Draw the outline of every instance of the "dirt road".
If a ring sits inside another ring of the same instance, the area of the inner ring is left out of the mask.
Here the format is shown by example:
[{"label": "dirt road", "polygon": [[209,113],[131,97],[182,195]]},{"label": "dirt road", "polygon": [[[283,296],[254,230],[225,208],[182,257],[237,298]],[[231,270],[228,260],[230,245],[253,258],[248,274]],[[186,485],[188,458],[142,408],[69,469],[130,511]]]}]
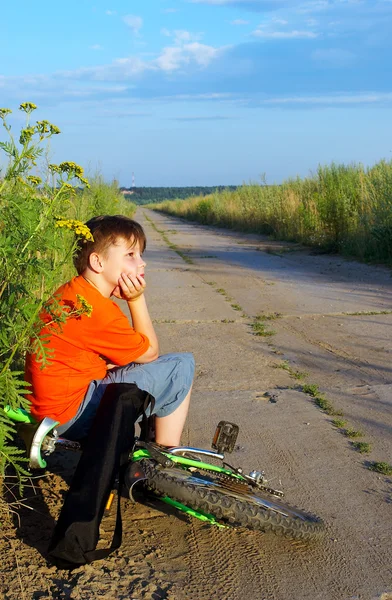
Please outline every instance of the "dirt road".
[{"label": "dirt road", "polygon": [[[20,512],[20,527],[7,531],[0,550],[3,570],[0,588],[6,599],[104,599],[237,600],[245,598],[255,600],[390,600],[392,596],[392,478],[368,470],[368,461],[392,461],[392,334],[392,282],[390,270],[363,265],[337,257],[316,255],[292,245],[267,241],[261,237],[203,228],[139,208],[137,217],[145,226],[149,241],[146,257],[149,306],[161,341],[161,352],[191,350],[196,357],[197,371],[191,410],[184,435],[184,444],[209,445],[217,422],[223,418],[240,424],[239,446],[230,459],[246,469],[262,467],[275,483],[280,481],[289,501],[323,517],[329,530],[323,543],[304,545],[273,536],[212,528],[172,512],[125,502],[124,546],[113,557],[67,573],[46,565],[45,550],[75,459],[58,455],[51,463],[51,473],[35,482],[38,495],[25,503],[40,513],[25,509]],[[364,433],[358,440],[371,444],[371,454],[359,454],[345,434],[299,387],[304,384],[316,385],[336,410],[343,410],[346,427]],[[258,322],[258,333],[274,330],[274,335],[256,336],[252,324],[261,313],[276,318]],[[113,525],[114,514],[103,520],[102,533],[105,538]]]}]

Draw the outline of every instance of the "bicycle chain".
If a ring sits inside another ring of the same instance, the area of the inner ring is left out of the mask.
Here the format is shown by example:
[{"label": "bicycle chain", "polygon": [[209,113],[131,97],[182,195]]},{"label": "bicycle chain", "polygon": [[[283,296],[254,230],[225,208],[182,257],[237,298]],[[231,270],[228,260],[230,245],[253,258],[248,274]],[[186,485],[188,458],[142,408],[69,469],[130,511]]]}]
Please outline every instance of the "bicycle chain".
[{"label": "bicycle chain", "polygon": [[[254,489],[251,484],[243,481],[234,479],[232,476],[222,473],[213,473],[217,478],[223,485],[227,489],[244,493],[251,495]],[[256,486],[256,490],[260,490],[271,494],[278,497],[282,497],[284,496],[283,492],[275,490],[265,485],[259,484]]]}]

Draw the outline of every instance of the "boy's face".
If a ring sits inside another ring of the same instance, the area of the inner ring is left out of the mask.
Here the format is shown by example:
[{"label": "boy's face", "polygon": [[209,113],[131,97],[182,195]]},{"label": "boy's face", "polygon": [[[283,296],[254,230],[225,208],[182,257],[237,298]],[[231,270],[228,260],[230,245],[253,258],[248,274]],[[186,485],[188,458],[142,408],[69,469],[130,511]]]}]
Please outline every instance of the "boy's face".
[{"label": "boy's face", "polygon": [[118,285],[118,281],[122,273],[129,275],[144,277],[144,271],[146,264],[142,257],[141,251],[139,243],[134,240],[126,240],[122,238],[118,238],[116,244],[109,247],[104,258],[102,260],[104,268],[103,273],[107,282],[111,284],[114,288]]}]

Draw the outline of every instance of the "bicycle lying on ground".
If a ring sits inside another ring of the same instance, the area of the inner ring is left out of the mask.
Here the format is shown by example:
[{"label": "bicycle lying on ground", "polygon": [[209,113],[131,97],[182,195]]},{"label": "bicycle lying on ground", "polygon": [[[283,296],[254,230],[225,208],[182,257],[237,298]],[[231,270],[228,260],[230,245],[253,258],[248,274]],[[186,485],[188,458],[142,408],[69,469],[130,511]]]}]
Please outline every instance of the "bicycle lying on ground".
[{"label": "bicycle lying on ground", "polygon": [[[262,471],[251,471],[247,476],[241,468],[234,467],[225,462],[225,452],[230,453],[234,450],[239,430],[237,425],[222,420],[218,425],[212,443],[212,450],[184,446],[165,449],[154,443],[137,439],[130,455],[125,481],[130,499],[134,500],[133,494],[136,484],[143,485],[144,491],[158,497],[166,503],[192,516],[220,527],[244,527],[249,529],[276,533],[295,539],[307,540],[320,538],[324,530],[324,523],[320,518],[282,502],[283,492],[269,486]],[[47,467],[45,459],[58,448],[77,450],[81,448],[79,443],[59,437],[56,431],[57,422],[47,417],[38,423],[30,414],[22,409],[14,410],[6,407],[7,416],[14,421],[19,435],[25,443],[31,469]],[[212,459],[219,464],[204,461]],[[107,506],[111,505],[112,493]]]}]

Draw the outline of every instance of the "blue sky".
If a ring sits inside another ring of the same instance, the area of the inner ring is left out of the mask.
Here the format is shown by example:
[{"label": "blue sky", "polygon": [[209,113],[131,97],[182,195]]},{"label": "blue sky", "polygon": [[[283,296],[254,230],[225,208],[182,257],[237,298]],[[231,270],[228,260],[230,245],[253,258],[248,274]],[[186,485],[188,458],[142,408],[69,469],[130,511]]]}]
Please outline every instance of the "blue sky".
[{"label": "blue sky", "polygon": [[[40,106],[35,117],[49,119],[63,131],[51,144],[51,161],[73,160],[91,173],[99,169],[108,180],[116,176],[121,185],[130,185],[132,171],[138,186],[242,184],[265,176],[268,183],[279,182],[289,177],[304,176],[330,161],[371,164],[383,158],[392,160],[392,0],[69,0],[65,3],[42,0],[38,2],[4,2],[1,10],[2,30],[0,41],[0,106],[16,109],[20,102],[31,101]],[[12,127],[19,128],[22,116],[14,113]]]}]

